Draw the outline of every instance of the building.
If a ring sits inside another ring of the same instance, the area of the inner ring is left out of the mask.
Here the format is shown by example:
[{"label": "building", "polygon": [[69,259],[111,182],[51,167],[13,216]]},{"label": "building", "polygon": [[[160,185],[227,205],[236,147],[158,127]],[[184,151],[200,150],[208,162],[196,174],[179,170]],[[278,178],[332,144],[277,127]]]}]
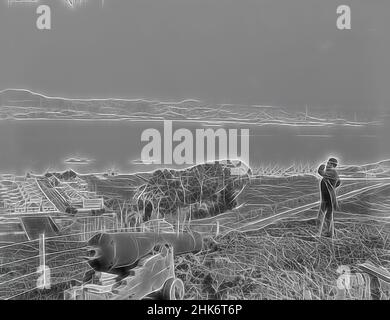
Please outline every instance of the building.
[{"label": "building", "polygon": [[83,201],[83,209],[95,210],[99,210],[104,208],[103,198],[96,198],[88,199],[84,198]]},{"label": "building", "polygon": [[49,200],[46,200],[42,201],[42,212],[56,212],[57,210],[58,209],[54,206],[53,202],[52,204]]}]

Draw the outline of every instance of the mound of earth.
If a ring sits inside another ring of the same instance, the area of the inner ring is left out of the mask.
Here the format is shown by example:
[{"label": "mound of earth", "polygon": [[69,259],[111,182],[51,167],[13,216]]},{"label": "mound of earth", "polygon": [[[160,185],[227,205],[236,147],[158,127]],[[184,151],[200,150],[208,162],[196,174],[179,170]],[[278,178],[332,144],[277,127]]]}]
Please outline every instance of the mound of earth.
[{"label": "mound of earth", "polygon": [[237,204],[236,198],[248,182],[251,176],[251,169],[242,162],[238,160],[234,161],[227,160],[223,161],[218,161],[196,165],[182,170],[165,169],[154,171],[152,175],[147,182],[139,187],[134,195],[134,201],[137,212],[142,212],[144,221],[154,218],[164,217],[168,215],[176,214],[178,210],[189,210],[192,218],[198,218],[215,215],[233,209]]}]

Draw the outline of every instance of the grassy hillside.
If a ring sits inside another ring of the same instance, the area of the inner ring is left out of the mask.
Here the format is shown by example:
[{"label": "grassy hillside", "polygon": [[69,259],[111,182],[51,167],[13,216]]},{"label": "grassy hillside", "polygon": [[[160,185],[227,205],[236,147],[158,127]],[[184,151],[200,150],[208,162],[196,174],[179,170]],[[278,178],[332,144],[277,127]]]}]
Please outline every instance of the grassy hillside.
[{"label": "grassy hillside", "polygon": [[[315,237],[317,229],[313,220],[301,222],[281,222],[254,233],[245,234],[241,233],[231,233],[224,237],[209,238],[206,250],[200,254],[177,258],[177,274],[185,282],[187,299],[323,299],[335,299],[337,291],[336,281],[339,275],[337,271],[338,267],[345,265],[353,267],[357,264],[369,260],[390,270],[390,226],[373,221],[362,223],[354,221],[336,222],[337,238],[333,241],[328,238],[319,238]],[[390,287],[382,286],[383,299],[390,299]],[[346,299],[356,299],[361,298],[356,287]]]}]

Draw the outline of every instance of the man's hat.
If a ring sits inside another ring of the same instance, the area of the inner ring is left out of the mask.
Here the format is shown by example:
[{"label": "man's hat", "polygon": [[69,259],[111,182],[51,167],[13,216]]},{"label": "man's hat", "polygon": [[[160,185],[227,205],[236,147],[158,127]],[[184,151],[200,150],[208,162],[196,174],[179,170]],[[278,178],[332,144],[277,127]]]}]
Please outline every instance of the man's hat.
[{"label": "man's hat", "polygon": [[336,165],[338,164],[338,160],[335,158],[329,158],[328,163],[330,163]]}]

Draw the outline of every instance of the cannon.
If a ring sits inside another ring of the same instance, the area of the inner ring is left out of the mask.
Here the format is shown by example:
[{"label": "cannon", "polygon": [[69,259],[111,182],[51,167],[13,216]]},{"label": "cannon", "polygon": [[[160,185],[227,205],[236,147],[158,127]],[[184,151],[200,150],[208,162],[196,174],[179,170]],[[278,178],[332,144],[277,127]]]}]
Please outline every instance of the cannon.
[{"label": "cannon", "polygon": [[88,241],[89,253],[89,265],[96,271],[111,273],[121,276],[136,266],[139,260],[150,254],[156,247],[163,245],[171,245],[175,255],[198,252],[202,249],[202,238],[200,234],[192,232],[176,233],[134,232],[127,232],[125,233],[101,233],[94,236]]},{"label": "cannon", "polygon": [[182,299],[184,295],[184,285],[182,281],[175,277],[174,255],[199,252],[202,248],[202,236],[195,232],[169,233],[141,232],[121,232],[117,233],[98,233],[88,241],[88,262],[92,269],[86,274],[82,285],[70,289],[65,292],[65,299],[86,300],[107,300],[162,299],[171,300]]}]

